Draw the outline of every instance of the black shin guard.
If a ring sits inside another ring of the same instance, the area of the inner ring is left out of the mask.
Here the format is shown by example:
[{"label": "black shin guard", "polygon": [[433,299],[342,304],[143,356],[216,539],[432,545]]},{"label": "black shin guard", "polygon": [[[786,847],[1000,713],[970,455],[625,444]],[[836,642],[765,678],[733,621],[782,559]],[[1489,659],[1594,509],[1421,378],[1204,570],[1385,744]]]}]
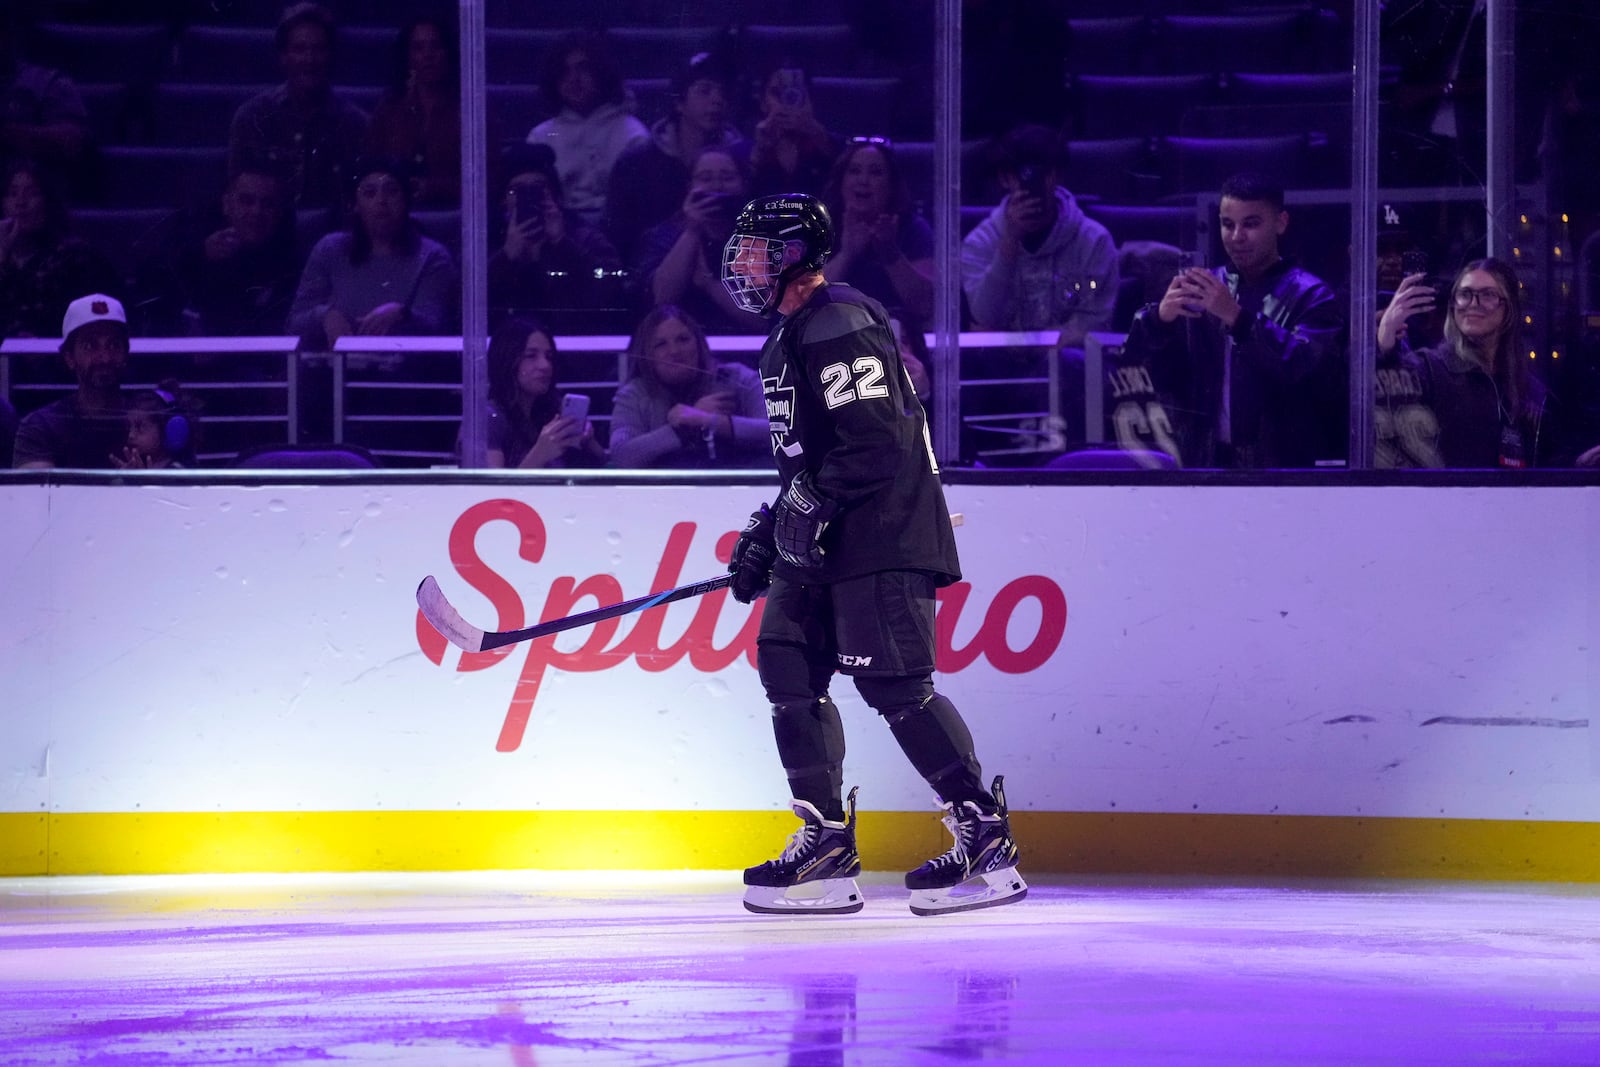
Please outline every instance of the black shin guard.
[{"label": "black shin guard", "polygon": [[823,696],[815,700],[773,704],[773,727],[779,755],[787,775],[792,797],[812,804],[824,818],[830,821],[844,820],[842,797],[842,764],[845,752],[845,737],[839,713],[830,698]]},{"label": "black shin guard", "polygon": [[861,678],[856,681],[863,696],[884,718],[901,748],[914,767],[945,802],[957,804],[970,800],[991,811],[995,802],[981,781],[981,768],[975,754],[973,738],[959,712],[949,700],[933,690],[929,679],[909,690],[904,683],[915,680],[881,680]]}]

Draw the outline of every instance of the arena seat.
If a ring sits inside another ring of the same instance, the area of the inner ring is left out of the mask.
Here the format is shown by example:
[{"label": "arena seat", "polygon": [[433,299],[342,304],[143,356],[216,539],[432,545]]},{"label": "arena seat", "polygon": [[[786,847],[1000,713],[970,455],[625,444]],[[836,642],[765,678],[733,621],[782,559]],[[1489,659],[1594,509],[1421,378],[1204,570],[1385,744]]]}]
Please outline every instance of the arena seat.
[{"label": "arena seat", "polygon": [[412,217],[424,234],[444,245],[458,264],[461,257],[462,235],[461,213],[458,208],[432,210],[412,209]]},{"label": "arena seat", "polygon": [[1308,69],[1313,52],[1309,38],[1311,25],[1304,11],[1292,10],[1236,14],[1168,15],[1156,21],[1154,29],[1156,68],[1174,73],[1287,72]]},{"label": "arena seat", "polygon": [[1165,195],[1174,196],[1216,191],[1227,177],[1242,170],[1254,170],[1271,176],[1290,188],[1303,186],[1310,156],[1310,139],[1306,135],[1285,134],[1254,137],[1169,137],[1161,139],[1158,146]]},{"label": "arena seat", "polygon": [[352,444],[276,444],[260,446],[241,452],[233,464],[234,468],[257,469],[376,469],[379,465],[368,449]]},{"label": "arena seat", "polygon": [[1148,37],[1149,21],[1141,15],[1103,18],[1073,18],[1068,20],[1069,38],[1068,68],[1075,74],[1133,75],[1144,72],[1149,41]]},{"label": "arena seat", "polygon": [[602,29],[607,22],[630,22],[644,19],[643,0],[613,0],[603,5],[591,0],[487,0],[485,7],[485,21],[489,27],[519,29],[554,29],[565,31],[582,28]]},{"label": "arena seat", "polygon": [[1067,452],[1053,457],[1040,465],[1042,469],[1071,470],[1176,470],[1178,466],[1174,458],[1167,453],[1153,450],[1102,449],[1094,448]]},{"label": "arena seat", "polygon": [[634,115],[647,126],[668,115],[672,109],[674,98],[669,77],[654,78],[625,78],[624,84],[631,98]]},{"label": "arena seat", "polygon": [[[933,193],[935,141],[895,141],[890,146],[914,203],[925,205],[932,202]],[[963,199],[980,201],[989,199],[981,190],[986,183],[980,171],[985,144],[980,141],[967,141],[962,143],[960,150]]]},{"label": "arena seat", "polygon": [[170,83],[158,86],[154,91],[147,140],[153,145],[175,147],[202,145],[220,146],[227,144],[233,115],[244,102],[270,88],[270,84],[228,83]]},{"label": "arena seat", "polygon": [[[180,40],[176,80],[203,83],[247,82],[280,83],[283,77],[275,42],[274,30],[267,26],[221,26],[198,24],[187,27]],[[393,41],[397,30],[385,27],[339,27],[332,75],[337,83],[352,85],[384,85],[391,77]]]},{"label": "arena seat", "polygon": [[781,63],[795,63],[810,76],[849,76],[857,74],[857,42],[852,28],[847,22],[803,25],[752,24],[743,26],[738,35],[741,68],[755,79]]},{"label": "arena seat", "polygon": [[1227,103],[1248,106],[1275,106],[1330,103],[1349,105],[1352,97],[1352,73],[1344,71],[1282,73],[1234,73],[1227,76],[1224,97]]},{"label": "arena seat", "polygon": [[143,93],[132,91],[122,84],[78,83],[77,88],[87,110],[91,134],[98,145],[109,145],[125,143],[130,139],[134,123],[135,99],[148,100]]},{"label": "arena seat", "polygon": [[1196,239],[1195,214],[1192,205],[1136,205],[1092,203],[1084,206],[1085,214],[1107,227],[1118,246],[1134,241],[1153,241],[1180,248],[1192,247]]},{"label": "arena seat", "polygon": [[105,176],[103,201],[106,207],[186,207],[220,195],[226,180],[226,148],[218,147],[113,146],[100,149],[100,156]]},{"label": "arena seat", "polygon": [[185,30],[179,43],[176,81],[199,83],[279,83],[282,77],[272,28],[264,26],[228,26],[192,25]]},{"label": "arena seat", "polygon": [[851,77],[817,76],[810,79],[811,93],[814,111],[820,121],[832,133],[846,137],[858,135],[884,135],[892,128],[895,102],[901,80],[896,77]]},{"label": "arena seat", "polygon": [[963,205],[959,208],[960,232],[963,238],[992,213],[997,205],[991,204],[981,204],[979,205]]},{"label": "arena seat", "polygon": [[522,140],[535,124],[551,116],[540,87],[532,84],[492,83],[486,86],[486,104],[491,127],[507,138]]},{"label": "arena seat", "polygon": [[108,25],[48,23],[37,27],[32,39],[38,62],[61,71],[78,83],[90,82],[113,83],[132,87],[147,86],[159,80],[169,68],[172,54],[169,31],[165,25]]},{"label": "arena seat", "polygon": [[540,73],[547,51],[569,31],[552,28],[525,29],[488,28],[485,32],[485,72],[490,84],[536,84],[540,79]]},{"label": "arena seat", "polygon": [[144,207],[140,208],[75,209],[70,216],[70,232],[89,243],[94,249],[109,260],[122,278],[129,278],[142,262],[159,252],[169,233],[175,212],[169,208]]},{"label": "arena seat", "polygon": [[1178,132],[1183,114],[1187,109],[1212,103],[1218,94],[1218,81],[1209,74],[1158,74],[1154,75],[1083,75],[1072,80],[1071,95],[1075,129],[1080,137],[1093,138],[1156,136]]},{"label": "arena seat", "polygon": [[1061,174],[1063,184],[1074,194],[1120,202],[1139,201],[1153,196],[1158,190],[1150,142],[1148,138],[1129,137],[1098,140],[1074,140],[1067,143],[1065,161]]},{"label": "arena seat", "polygon": [[303,261],[319,240],[340,227],[340,220],[337,214],[325,208],[301,208],[295,212],[295,241],[297,252]]},{"label": "arena seat", "polygon": [[613,26],[604,32],[624,78],[669,78],[678,72],[693,55],[713,48],[722,40],[723,30],[716,26],[667,26],[639,25],[635,26]]}]

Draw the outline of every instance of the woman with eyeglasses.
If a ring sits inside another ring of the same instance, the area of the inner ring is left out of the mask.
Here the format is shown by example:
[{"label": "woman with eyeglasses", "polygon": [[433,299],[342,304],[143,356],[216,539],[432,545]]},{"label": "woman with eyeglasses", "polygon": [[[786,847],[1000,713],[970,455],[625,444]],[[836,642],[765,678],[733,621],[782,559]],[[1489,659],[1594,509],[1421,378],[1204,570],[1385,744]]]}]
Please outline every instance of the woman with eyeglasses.
[{"label": "woman with eyeglasses", "polygon": [[[1550,399],[1544,385],[1533,374],[1519,342],[1519,327],[1523,319],[1520,286],[1513,267],[1500,259],[1484,258],[1466,263],[1450,285],[1443,341],[1419,350],[1404,349],[1407,319],[1433,310],[1436,291],[1423,273],[1407,275],[1378,323],[1380,391],[1378,426],[1381,464],[1386,428],[1392,442],[1414,461],[1394,466],[1440,465],[1453,468],[1514,468],[1561,465],[1562,449],[1550,417]],[[1386,363],[1395,388],[1382,389]],[[1438,462],[1418,461],[1432,455]]]}]

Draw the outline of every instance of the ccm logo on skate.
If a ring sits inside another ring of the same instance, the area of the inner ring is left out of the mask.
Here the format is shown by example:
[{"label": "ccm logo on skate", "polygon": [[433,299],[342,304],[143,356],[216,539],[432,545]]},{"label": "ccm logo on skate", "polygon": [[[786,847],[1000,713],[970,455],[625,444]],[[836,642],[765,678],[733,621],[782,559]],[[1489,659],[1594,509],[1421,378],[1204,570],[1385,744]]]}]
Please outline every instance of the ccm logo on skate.
[{"label": "ccm logo on skate", "polygon": [[[599,622],[586,631],[582,646],[569,652],[555,648],[556,635],[478,653],[461,653],[456,672],[489,669],[517,649],[527,649],[495,748],[502,752],[519,748],[543,680],[551,668],[571,673],[607,670],[633,659],[641,671],[661,672],[685,660],[703,673],[718,673],[744,658],[753,669],[760,612],[732,602],[723,588],[697,598],[693,616],[677,641],[663,642],[666,606]],[[1060,646],[1067,619],[1067,601],[1061,587],[1044,575],[1022,575],[1001,586],[986,607],[972,606],[983,615],[974,632],[960,626],[974,587],[963,581],[939,591],[936,624],[937,663],[941,673],[961,671],[983,656],[995,670],[1021,675],[1042,667]],[[529,563],[541,563],[547,543],[546,527],[538,511],[520,500],[494,499],[469,506],[453,524],[448,541],[449,560],[461,579],[481,593],[495,608],[498,631],[529,626],[528,611],[517,587],[482,560],[475,547],[479,532],[497,523],[509,523],[519,535],[518,554]],[[550,577],[543,582],[548,591],[537,622],[549,621],[681,584],[698,524],[680,521],[672,526],[649,590],[625,590],[613,574]],[[449,646],[418,611],[413,622],[419,647],[431,662],[442,666]],[[722,647],[715,644],[718,619],[725,606],[745,614],[742,627]],[[1036,629],[1019,649],[1010,645],[1012,619],[1019,611]],[[739,534],[732,530],[716,534],[714,559],[725,566]],[[866,666],[868,657],[839,657],[843,666]],[[960,648],[954,645],[958,635],[973,634]],[[705,572],[706,563],[695,563],[694,571]]]}]

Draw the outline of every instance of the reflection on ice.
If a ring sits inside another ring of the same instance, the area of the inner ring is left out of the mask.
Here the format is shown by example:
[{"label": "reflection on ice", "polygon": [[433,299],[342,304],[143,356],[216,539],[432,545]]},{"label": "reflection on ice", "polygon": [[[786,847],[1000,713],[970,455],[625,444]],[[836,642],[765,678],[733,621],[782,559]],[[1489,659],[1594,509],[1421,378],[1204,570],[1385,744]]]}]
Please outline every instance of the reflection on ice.
[{"label": "reflection on ice", "polygon": [[1600,902],[1592,888],[1345,883],[1262,886],[1096,882],[1037,886],[1014,907],[917,919],[891,876],[864,876],[865,910],[849,917],[766,917],[743,912],[737,875],[523,874],[0,880],[0,1046],[5,1064],[383,1062],[517,1065],[701,1063],[833,1067],[973,1062],[1167,1064],[1600,1062],[1600,950],[1593,938]]}]

